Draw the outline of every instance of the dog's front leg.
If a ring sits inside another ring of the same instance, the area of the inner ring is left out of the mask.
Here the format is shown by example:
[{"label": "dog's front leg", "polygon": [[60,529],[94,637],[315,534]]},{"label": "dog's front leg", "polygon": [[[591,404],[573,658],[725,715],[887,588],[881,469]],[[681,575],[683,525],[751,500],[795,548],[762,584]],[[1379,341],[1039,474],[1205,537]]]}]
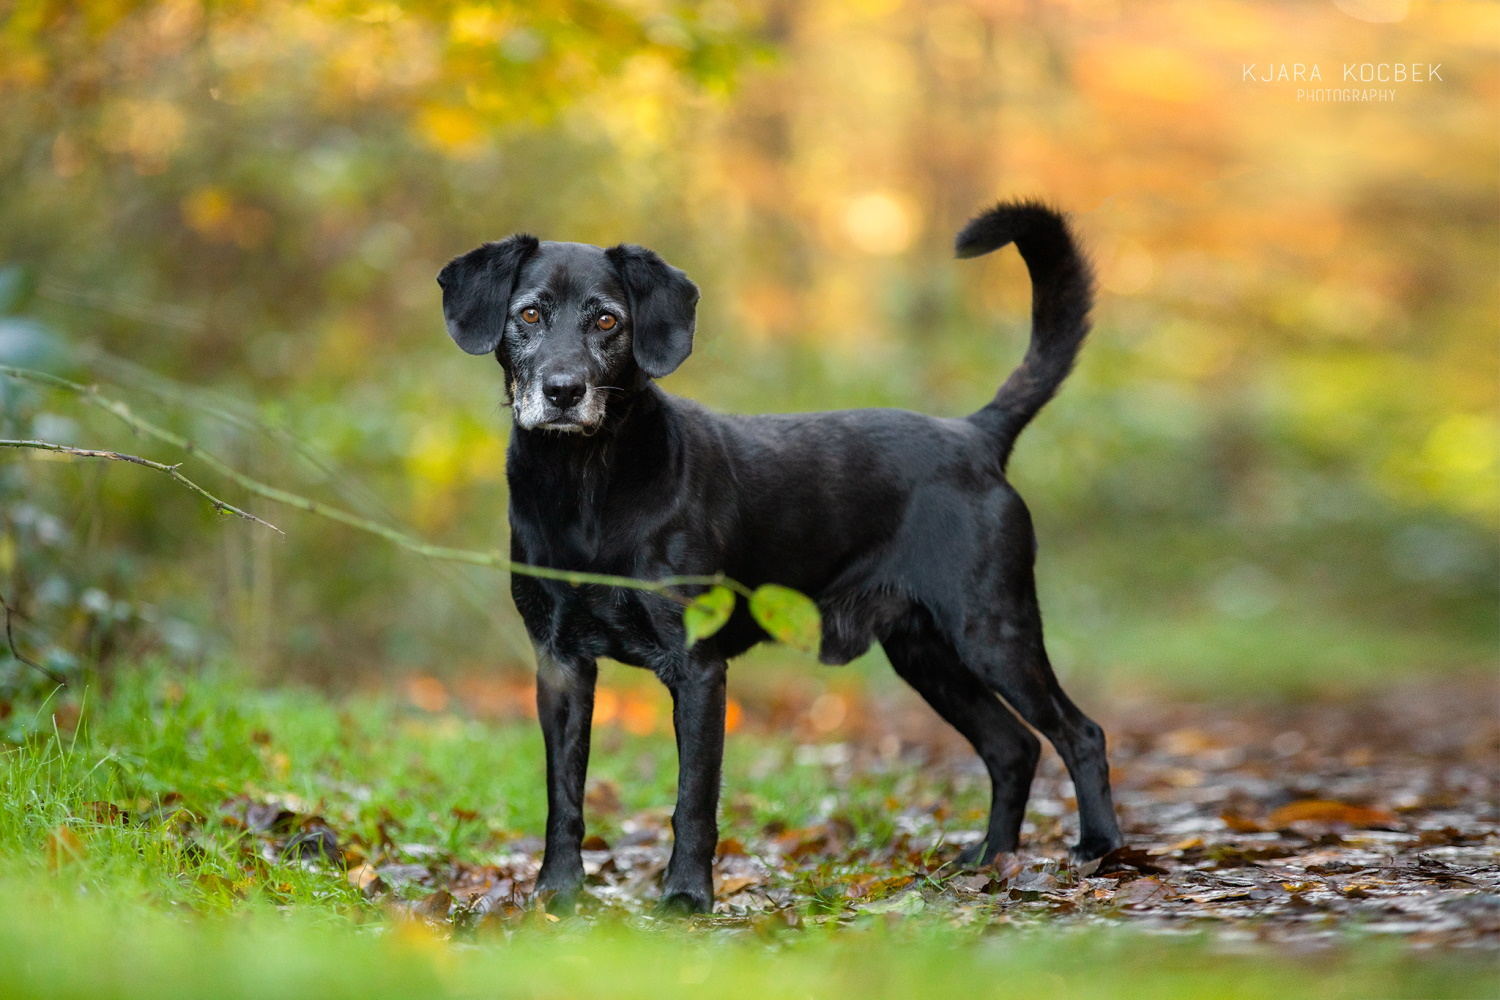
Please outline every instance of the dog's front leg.
[{"label": "dog's front leg", "polygon": [[558,657],[538,647],[537,708],[545,744],[548,811],[543,862],[536,886],[537,895],[552,912],[571,912],[583,883],[584,873],[580,851],[584,832],[583,801],[590,745],[591,726],[597,668],[594,659]]},{"label": "dog's front leg", "polygon": [[679,757],[678,795],[673,817],[674,846],[665,875],[660,912],[680,914],[711,912],[713,905],[712,865],[718,841],[717,816],[725,731],[726,689],[726,663],[721,657],[690,653],[686,666],[669,685],[673,699],[673,719]]}]

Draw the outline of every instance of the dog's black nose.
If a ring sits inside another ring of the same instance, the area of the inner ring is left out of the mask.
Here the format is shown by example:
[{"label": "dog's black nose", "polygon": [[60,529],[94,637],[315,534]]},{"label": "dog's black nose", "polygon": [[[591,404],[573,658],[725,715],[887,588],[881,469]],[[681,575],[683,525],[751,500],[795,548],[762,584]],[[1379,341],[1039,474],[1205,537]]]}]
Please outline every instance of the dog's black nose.
[{"label": "dog's black nose", "polygon": [[543,384],[543,394],[554,405],[562,409],[568,409],[580,400],[585,392],[585,384],[574,376],[555,374],[545,377]]}]

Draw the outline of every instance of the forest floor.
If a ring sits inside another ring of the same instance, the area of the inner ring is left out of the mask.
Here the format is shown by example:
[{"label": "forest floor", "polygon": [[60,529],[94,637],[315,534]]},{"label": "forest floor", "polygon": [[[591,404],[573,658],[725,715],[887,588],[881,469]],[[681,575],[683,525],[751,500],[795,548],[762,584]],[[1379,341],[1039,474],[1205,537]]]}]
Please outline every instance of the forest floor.
[{"label": "forest floor", "polygon": [[808,995],[910,996],[974,988],[975,975],[1008,992],[1033,980],[1050,993],[1145,995],[1493,996],[1500,963],[1500,843],[1496,807],[1500,733],[1494,677],[1415,676],[1380,693],[1199,703],[1117,693],[1091,708],[1108,732],[1117,804],[1129,846],[1087,875],[1064,863],[1077,823],[1065,770],[1049,750],[1033,786],[1022,852],[985,871],[962,871],[953,860],[983,825],[989,782],[971,751],[907,692],[874,684],[831,690],[775,682],[744,690],[732,706],[714,915],[666,923],[649,915],[669,850],[674,754],[660,695],[629,681],[601,689],[589,796],[588,885],[578,915],[555,919],[530,906],[545,808],[539,747],[525,682],[408,680],[398,691],[336,698],[295,688],[254,689],[232,679],[137,669],[83,694],[0,706],[0,977],[40,995],[576,995],[576,991],[659,997],[713,986],[730,996],[785,989],[793,976]]}]

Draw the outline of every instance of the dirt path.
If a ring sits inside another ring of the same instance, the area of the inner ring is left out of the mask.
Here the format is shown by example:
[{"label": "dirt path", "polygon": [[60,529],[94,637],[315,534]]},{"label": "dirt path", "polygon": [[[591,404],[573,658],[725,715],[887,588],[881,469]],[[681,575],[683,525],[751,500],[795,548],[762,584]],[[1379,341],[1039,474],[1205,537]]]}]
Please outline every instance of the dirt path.
[{"label": "dirt path", "polygon": [[[1098,714],[1110,735],[1117,803],[1130,845],[1088,877],[1062,864],[1076,821],[1069,783],[1058,759],[1049,750],[1033,788],[1022,853],[987,872],[958,872],[951,861],[977,834],[978,816],[952,814],[953,791],[986,787],[984,772],[966,746],[912,698],[891,694],[845,704],[841,742],[804,743],[767,762],[768,768],[817,765],[828,789],[824,818],[800,828],[772,822],[720,845],[718,914],[708,923],[771,933],[816,922],[907,919],[1013,926],[1121,924],[1164,933],[1205,931],[1227,946],[1315,949],[1336,944],[1352,931],[1401,939],[1415,946],[1500,950],[1500,856],[1495,783],[1500,770],[1500,721],[1495,683],[1474,678],[1407,686],[1381,695],[1299,703],[1193,704],[1140,699]],[[461,861],[419,845],[359,843],[328,830],[346,852],[350,880],[397,912],[447,927],[505,927],[536,918],[526,907],[539,862],[539,842],[530,837],[501,845],[484,865]],[[636,916],[648,911],[671,844],[665,808],[617,820],[615,843],[591,837],[584,855],[589,881],[584,914]],[[795,731],[820,710],[784,693],[745,706],[747,730]],[[277,813],[276,826],[260,831],[257,850],[283,857],[289,830],[310,826],[267,803],[225,804],[252,831],[259,813]],[[897,835],[874,844],[846,814],[887,809]],[[725,790],[726,828],[744,832],[750,813],[734,788]],[[618,791],[598,783],[590,789],[590,807],[607,816]],[[890,799],[875,788],[899,785]]]}]

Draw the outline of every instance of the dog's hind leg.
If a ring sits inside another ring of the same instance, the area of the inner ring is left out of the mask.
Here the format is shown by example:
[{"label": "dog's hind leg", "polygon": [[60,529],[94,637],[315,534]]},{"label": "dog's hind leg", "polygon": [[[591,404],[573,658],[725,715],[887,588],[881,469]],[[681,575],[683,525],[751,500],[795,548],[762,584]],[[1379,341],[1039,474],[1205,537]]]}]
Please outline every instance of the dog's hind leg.
[{"label": "dog's hind leg", "polygon": [[1105,735],[1101,727],[1076,707],[1059,686],[1045,652],[1040,613],[1028,572],[1025,586],[1002,597],[997,607],[986,609],[983,620],[966,628],[966,643],[971,651],[965,662],[1028,723],[1052,743],[1064,761],[1074,785],[1079,814],[1080,838],[1069,854],[1075,864],[1088,865],[1123,844],[1110,792]]},{"label": "dog's hind leg", "polygon": [[580,850],[584,832],[583,802],[590,745],[591,727],[597,667],[593,659],[562,660],[537,645],[537,708],[545,745],[548,812],[543,863],[535,889],[550,911],[570,913],[585,879]]},{"label": "dog's hind leg", "polygon": [[719,800],[726,717],[726,662],[719,656],[700,651],[689,652],[684,667],[667,681],[673,700],[673,721],[679,760],[677,799],[672,818],[674,845],[664,877],[660,912],[679,915],[712,912],[713,902],[712,864],[718,841],[717,809]]},{"label": "dog's hind leg", "polygon": [[1040,741],[997,699],[993,692],[962,664],[955,651],[931,626],[908,630],[884,640],[883,646],[895,670],[944,719],[971,743],[989,772],[992,789],[990,817],[984,839],[961,852],[959,863],[965,866],[982,866],[993,862],[997,855],[1017,850],[1024,811],[1040,751]]}]

